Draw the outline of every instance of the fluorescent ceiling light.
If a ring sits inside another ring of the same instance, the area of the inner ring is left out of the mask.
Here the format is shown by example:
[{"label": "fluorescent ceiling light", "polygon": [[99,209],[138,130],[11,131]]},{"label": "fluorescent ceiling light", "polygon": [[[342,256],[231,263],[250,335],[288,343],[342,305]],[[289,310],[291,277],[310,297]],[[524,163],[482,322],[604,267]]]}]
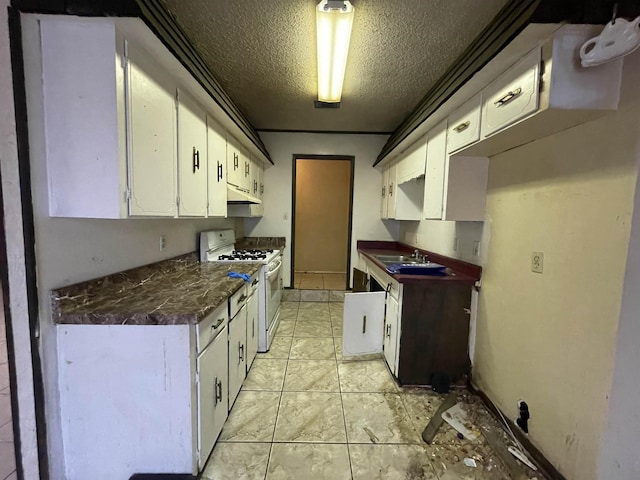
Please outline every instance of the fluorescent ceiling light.
[{"label": "fluorescent ceiling light", "polygon": [[341,98],[351,32],[354,14],[354,9],[349,1],[323,0],[316,7],[317,30],[318,83],[318,100],[323,102],[334,103],[340,102]]}]

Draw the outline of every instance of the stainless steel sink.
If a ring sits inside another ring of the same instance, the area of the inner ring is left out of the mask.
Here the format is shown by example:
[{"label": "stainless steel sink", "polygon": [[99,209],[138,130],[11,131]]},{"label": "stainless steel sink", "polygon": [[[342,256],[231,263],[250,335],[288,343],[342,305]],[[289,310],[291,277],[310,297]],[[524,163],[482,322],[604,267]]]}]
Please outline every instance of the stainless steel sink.
[{"label": "stainless steel sink", "polygon": [[382,263],[386,265],[401,263],[406,264],[413,264],[422,263],[416,259],[409,256],[399,255],[375,255],[375,258]]}]

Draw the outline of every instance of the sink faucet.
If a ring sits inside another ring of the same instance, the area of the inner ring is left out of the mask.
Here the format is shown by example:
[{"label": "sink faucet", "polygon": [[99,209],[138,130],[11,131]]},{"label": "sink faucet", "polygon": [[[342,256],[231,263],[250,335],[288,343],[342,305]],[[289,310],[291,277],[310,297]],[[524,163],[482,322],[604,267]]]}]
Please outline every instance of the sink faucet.
[{"label": "sink faucet", "polygon": [[423,263],[428,263],[428,259],[427,261],[428,256],[427,254],[423,254],[421,255],[420,251],[417,249],[416,248],[411,256],[411,257]]}]

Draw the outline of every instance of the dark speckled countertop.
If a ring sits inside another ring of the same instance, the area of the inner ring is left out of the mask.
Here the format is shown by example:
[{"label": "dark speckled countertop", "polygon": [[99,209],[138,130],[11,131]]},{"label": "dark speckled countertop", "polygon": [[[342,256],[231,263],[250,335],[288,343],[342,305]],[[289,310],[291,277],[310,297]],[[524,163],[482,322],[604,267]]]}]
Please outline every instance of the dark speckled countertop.
[{"label": "dark speckled countertop", "polygon": [[286,237],[246,237],[237,240],[235,244],[235,248],[254,249],[277,249],[284,250],[286,243]]},{"label": "dark speckled countertop", "polygon": [[231,271],[253,274],[262,266],[258,263],[198,263],[196,254],[190,254],[54,290],[51,294],[53,321],[60,324],[94,324],[169,325],[197,323],[222,304],[244,284],[243,280],[226,276]]}]

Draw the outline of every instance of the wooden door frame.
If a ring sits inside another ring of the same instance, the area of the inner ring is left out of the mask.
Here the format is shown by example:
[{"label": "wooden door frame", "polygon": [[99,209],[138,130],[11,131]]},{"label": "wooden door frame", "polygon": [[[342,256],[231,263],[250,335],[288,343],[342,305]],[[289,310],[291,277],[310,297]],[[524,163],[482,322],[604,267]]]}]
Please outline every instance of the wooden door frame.
[{"label": "wooden door frame", "polygon": [[292,160],[292,193],[291,234],[291,257],[290,268],[291,288],[293,288],[295,283],[295,231],[296,209],[296,166],[297,160],[338,160],[350,162],[350,168],[349,203],[347,251],[346,281],[345,290],[349,289],[350,284],[351,254],[353,211],[354,176],[355,172],[355,156],[351,155],[328,155],[306,154],[294,154]]}]

